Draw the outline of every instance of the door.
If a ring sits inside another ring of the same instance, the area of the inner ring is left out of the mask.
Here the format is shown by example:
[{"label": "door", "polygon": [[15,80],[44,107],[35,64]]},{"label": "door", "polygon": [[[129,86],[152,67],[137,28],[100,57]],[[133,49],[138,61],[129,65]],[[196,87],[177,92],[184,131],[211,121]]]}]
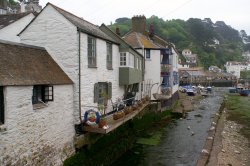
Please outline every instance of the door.
[{"label": "door", "polygon": [[3,88],[4,87],[0,86],[0,125],[3,124],[4,124],[4,99]]}]

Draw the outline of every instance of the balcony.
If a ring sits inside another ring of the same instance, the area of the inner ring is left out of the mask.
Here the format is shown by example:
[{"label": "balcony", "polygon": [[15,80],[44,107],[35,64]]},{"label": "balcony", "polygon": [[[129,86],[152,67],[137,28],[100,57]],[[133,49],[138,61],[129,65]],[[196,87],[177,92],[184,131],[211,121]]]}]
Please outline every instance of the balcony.
[{"label": "balcony", "polygon": [[119,84],[122,85],[128,85],[136,83],[139,83],[143,81],[142,72],[142,70],[136,69],[129,67],[120,67],[119,70]]}]

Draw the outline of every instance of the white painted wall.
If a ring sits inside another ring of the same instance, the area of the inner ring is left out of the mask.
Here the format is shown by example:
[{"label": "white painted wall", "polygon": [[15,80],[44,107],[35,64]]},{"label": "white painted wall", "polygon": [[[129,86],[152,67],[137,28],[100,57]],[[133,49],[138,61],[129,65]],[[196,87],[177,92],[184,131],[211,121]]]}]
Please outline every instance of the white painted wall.
[{"label": "white painted wall", "polygon": [[[79,38],[77,28],[66,19],[60,14],[52,7],[49,4],[43,11],[36,19],[21,35],[21,41],[24,43],[45,47],[46,49],[54,59],[71,79],[74,83],[74,115],[75,123],[79,123],[79,76],[78,78],[79,70],[79,51],[78,47],[79,43]],[[113,44],[113,70],[106,70],[106,41],[97,38],[97,68],[87,68],[87,34],[81,32],[81,66],[82,70],[81,75],[81,99],[82,115],[87,110],[86,106],[97,106],[97,104],[93,103],[94,99],[94,83],[99,82],[112,82],[112,98],[114,101],[117,97],[121,97],[124,93],[124,88],[119,86],[119,51],[118,46]],[[108,110],[111,109],[109,104]]]},{"label": "white painted wall", "polygon": [[[94,84],[100,82],[112,82],[112,97],[113,103],[118,97],[122,99],[124,92],[124,88],[123,86],[119,86],[119,58],[120,56],[119,49],[118,45],[114,44],[112,44],[113,57],[113,70],[108,70],[106,66],[106,57],[107,53],[106,46],[106,41],[96,38],[96,48],[97,64],[97,68],[90,68],[88,67],[87,52],[87,41],[88,35],[83,33],[81,33],[81,56],[82,60],[81,67],[82,65],[81,75],[82,85],[81,89],[82,93],[81,99],[82,97],[82,113],[83,113],[89,109],[90,109],[89,106],[97,106],[97,103],[94,103]],[[112,111],[111,108],[111,102],[109,101],[107,110],[105,111],[109,112]]]},{"label": "white painted wall", "polygon": [[153,83],[158,83],[158,85],[154,85],[152,88],[151,92],[151,99],[155,99],[154,98],[152,94],[155,93],[159,93],[160,89],[158,92],[158,87],[159,87],[161,83],[161,79],[160,75],[161,71],[160,58],[161,58],[160,54],[160,50],[150,50],[151,59],[145,59],[145,81],[150,80],[151,80],[151,85],[155,84]]},{"label": "white painted wall", "polygon": [[35,16],[31,13],[26,16],[18,20],[7,26],[2,29],[0,29],[0,38],[1,40],[5,40],[15,42],[20,42],[20,38],[21,37],[17,36],[30,22]]},{"label": "white painted wall", "polygon": [[[32,102],[31,97],[32,99],[33,86],[9,86],[4,88],[5,102],[5,124],[1,126],[0,137],[0,165],[62,165],[62,161],[74,152],[73,141],[74,132],[73,119],[73,90],[72,85],[58,85],[54,87],[54,101],[48,102],[48,106],[41,109],[33,110]],[[5,127],[6,131],[3,131]]]},{"label": "white painted wall", "polygon": [[79,123],[79,92],[79,79],[78,75],[79,71],[78,62],[78,36],[76,27],[70,22],[60,14],[52,7],[49,4],[37,17],[24,32],[20,35],[22,44],[23,43],[39,46],[47,48],[46,49],[52,57],[59,65],[63,70],[71,79],[74,83],[74,118],[75,123]]},{"label": "white painted wall", "polygon": [[240,78],[240,71],[249,70],[250,70],[250,66],[249,62],[248,64],[243,64],[240,62],[227,62],[225,66],[227,72],[232,74],[236,76],[238,78]]}]

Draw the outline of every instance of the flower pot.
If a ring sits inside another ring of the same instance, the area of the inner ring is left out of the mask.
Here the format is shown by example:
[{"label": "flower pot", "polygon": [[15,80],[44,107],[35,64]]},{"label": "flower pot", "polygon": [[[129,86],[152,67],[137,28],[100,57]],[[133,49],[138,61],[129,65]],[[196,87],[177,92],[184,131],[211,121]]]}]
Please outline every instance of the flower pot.
[{"label": "flower pot", "polygon": [[103,128],[106,124],[106,120],[104,119],[100,119],[100,123],[99,121],[98,126],[100,128]]},{"label": "flower pot", "polygon": [[125,107],[124,110],[125,115],[126,115],[133,111],[131,106],[127,107]]},{"label": "flower pot", "polygon": [[119,112],[115,112],[113,115],[113,119],[116,120],[117,120],[125,116],[125,113],[122,111],[117,111]]}]

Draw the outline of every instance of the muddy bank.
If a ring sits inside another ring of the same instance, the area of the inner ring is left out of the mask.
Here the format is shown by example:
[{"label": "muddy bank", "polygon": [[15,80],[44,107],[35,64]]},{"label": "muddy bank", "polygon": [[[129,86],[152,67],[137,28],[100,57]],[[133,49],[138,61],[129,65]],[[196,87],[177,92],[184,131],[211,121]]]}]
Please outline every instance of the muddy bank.
[{"label": "muddy bank", "polygon": [[249,132],[250,132],[249,128],[250,114],[250,106],[249,104],[250,98],[241,97],[237,95],[232,96],[228,96],[226,104],[226,109],[222,113],[221,119],[219,121],[215,136],[214,143],[210,157],[207,166],[215,166],[219,165],[226,166],[245,166],[249,165],[250,159],[250,148],[249,143],[250,137]]}]

